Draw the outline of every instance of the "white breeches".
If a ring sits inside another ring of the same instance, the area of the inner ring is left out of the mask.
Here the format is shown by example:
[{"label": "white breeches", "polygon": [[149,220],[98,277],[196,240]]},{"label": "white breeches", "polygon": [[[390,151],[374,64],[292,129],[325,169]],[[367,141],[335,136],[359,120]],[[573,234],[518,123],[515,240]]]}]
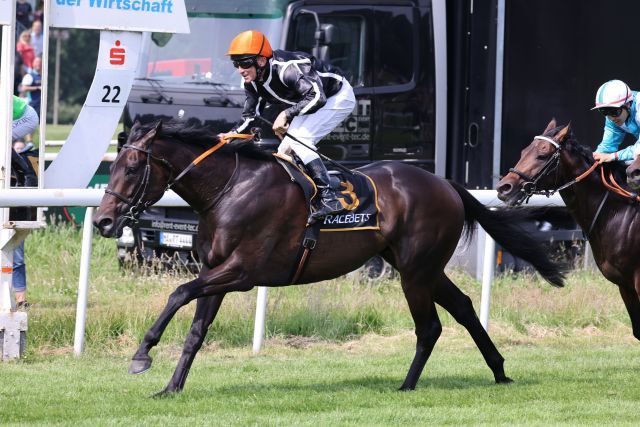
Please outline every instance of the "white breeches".
[{"label": "white breeches", "polygon": [[315,149],[316,144],[333,130],[352,112],[356,105],[356,102],[352,87],[345,78],[338,93],[329,98],[324,106],[314,113],[307,115],[298,116],[293,119],[288,129],[288,133],[314,149],[308,148],[288,137],[283,139],[278,148],[278,153],[283,154],[287,154],[290,150],[294,151],[305,165],[319,157]]}]

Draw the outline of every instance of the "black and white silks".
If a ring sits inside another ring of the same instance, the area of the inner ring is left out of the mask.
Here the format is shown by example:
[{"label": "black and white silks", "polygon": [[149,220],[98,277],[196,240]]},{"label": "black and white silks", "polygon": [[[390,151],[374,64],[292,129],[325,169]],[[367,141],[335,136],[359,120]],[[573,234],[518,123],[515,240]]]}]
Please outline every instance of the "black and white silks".
[{"label": "black and white silks", "polygon": [[271,104],[290,105],[284,110],[290,123],[296,116],[314,113],[326,104],[327,99],[337,93],[342,86],[343,78],[339,70],[305,53],[274,50],[272,58],[268,59],[261,81],[255,80],[249,83],[244,83],[246,98],[242,115],[242,120],[234,127],[233,132],[242,132],[248,129],[267,103]]}]

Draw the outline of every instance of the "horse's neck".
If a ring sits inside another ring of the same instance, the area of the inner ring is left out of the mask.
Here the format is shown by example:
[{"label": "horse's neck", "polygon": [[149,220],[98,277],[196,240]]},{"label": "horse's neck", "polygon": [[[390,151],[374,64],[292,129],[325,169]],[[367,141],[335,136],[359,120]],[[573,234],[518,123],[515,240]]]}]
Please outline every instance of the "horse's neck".
[{"label": "horse's neck", "polygon": [[[598,168],[591,175],[560,192],[562,198],[571,214],[581,227],[585,233],[592,231],[592,234],[600,230],[607,221],[601,221],[609,214],[614,198],[609,197],[602,206],[603,199],[608,191],[603,185],[597,175]],[[579,176],[581,172],[572,171],[567,181]],[[594,223],[595,216],[598,216],[598,220]],[[593,226],[593,230],[589,230]]]},{"label": "horse's neck", "polygon": [[[214,153],[194,167],[178,181],[172,187],[176,193],[188,203],[191,207],[197,211],[201,211],[207,208],[208,205],[217,198],[233,175],[236,164],[236,158],[234,154],[226,153],[222,154]],[[190,165],[191,160],[185,164],[174,165],[177,170],[177,175]]]}]

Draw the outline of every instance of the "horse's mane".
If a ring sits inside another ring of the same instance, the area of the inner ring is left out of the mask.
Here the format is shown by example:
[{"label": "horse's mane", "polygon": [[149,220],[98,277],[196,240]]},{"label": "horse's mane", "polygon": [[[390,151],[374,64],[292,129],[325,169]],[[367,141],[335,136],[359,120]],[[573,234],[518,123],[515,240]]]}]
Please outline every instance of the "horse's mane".
[{"label": "horse's mane", "polygon": [[[178,143],[191,144],[207,149],[218,143],[219,139],[216,133],[209,127],[203,124],[197,119],[191,119],[187,121],[173,120],[163,121],[160,133],[156,135],[156,139],[169,139]],[[273,161],[274,157],[271,152],[249,140],[250,141],[233,141],[223,146],[219,151],[221,153],[238,153],[245,157],[262,160],[269,160]],[[152,123],[140,124],[134,125],[129,136],[128,141],[133,142],[139,140],[147,133],[156,127],[157,121]]]},{"label": "horse's mane", "polygon": [[[590,148],[580,144],[574,135],[572,129],[569,129],[569,132],[566,138],[565,146],[571,154],[582,156],[590,166],[594,163],[593,153]],[[626,165],[622,162],[610,162],[608,163],[604,163],[605,171],[613,171],[616,181],[621,184],[626,185]],[[561,130],[566,126],[559,126],[546,133],[546,136],[554,137]]]}]

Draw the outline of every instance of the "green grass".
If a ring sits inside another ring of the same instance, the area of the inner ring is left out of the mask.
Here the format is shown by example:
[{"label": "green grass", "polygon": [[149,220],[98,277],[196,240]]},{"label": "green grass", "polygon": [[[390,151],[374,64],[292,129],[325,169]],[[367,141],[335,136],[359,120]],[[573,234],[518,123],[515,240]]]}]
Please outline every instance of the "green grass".
[{"label": "green grass", "polygon": [[[180,310],[168,327],[158,347],[153,350],[154,368],[143,376],[125,374],[132,353],[177,284],[190,280],[188,273],[155,273],[150,270],[121,272],[116,261],[114,241],[96,237],[93,244],[85,354],[80,359],[71,355],[73,339],[81,231],[64,225],[34,232],[26,240],[30,309],[26,356],[20,361],[0,364],[0,424],[180,425],[292,425],[545,424],[639,424],[640,380],[637,375],[640,346],[632,335],[629,320],[616,287],[594,272],[572,272],[564,289],[554,289],[534,275],[499,275],[494,282],[489,332],[505,359],[506,373],[517,381],[511,386],[494,386],[492,375],[466,331],[441,309],[439,313],[445,329],[414,393],[396,393],[408,369],[415,346],[412,321],[397,279],[371,284],[357,275],[308,286],[269,289],[266,340],[260,356],[250,355],[256,292],[228,295],[193,366],[184,393],[169,399],[154,400],[148,397],[165,386],[173,371],[193,315],[193,303]],[[479,308],[480,283],[462,272],[450,271],[450,276]]]},{"label": "green grass", "polygon": [[[47,140],[66,140],[73,126],[69,124],[63,124],[57,125],[47,124],[46,131],[47,136]],[[39,148],[40,142],[39,130],[36,130],[33,135],[33,143]],[[119,123],[111,139],[117,139],[117,134],[123,130],[123,124]],[[60,149],[60,147],[49,147],[46,152],[58,152]],[[111,148],[110,151],[115,151],[115,148]]]},{"label": "green grass", "polygon": [[640,397],[640,380],[637,375],[638,346],[614,345],[591,341],[547,342],[524,346],[507,346],[502,350],[507,359],[507,373],[517,382],[507,386],[494,384],[490,373],[470,341],[448,330],[436,347],[415,392],[397,392],[412,357],[413,339],[410,334],[387,338],[369,336],[362,340],[339,345],[317,344],[303,350],[275,344],[255,358],[245,350],[206,349],[197,357],[183,394],[155,400],[150,396],[164,387],[175,367],[175,352],[167,348],[157,356],[154,368],[143,375],[131,376],[126,373],[128,361],[125,357],[93,355],[86,357],[48,356],[29,361],[2,365],[3,385],[0,389],[0,419],[5,424],[74,425],[405,425],[533,424],[543,425],[638,425],[640,417],[636,407]]}]

